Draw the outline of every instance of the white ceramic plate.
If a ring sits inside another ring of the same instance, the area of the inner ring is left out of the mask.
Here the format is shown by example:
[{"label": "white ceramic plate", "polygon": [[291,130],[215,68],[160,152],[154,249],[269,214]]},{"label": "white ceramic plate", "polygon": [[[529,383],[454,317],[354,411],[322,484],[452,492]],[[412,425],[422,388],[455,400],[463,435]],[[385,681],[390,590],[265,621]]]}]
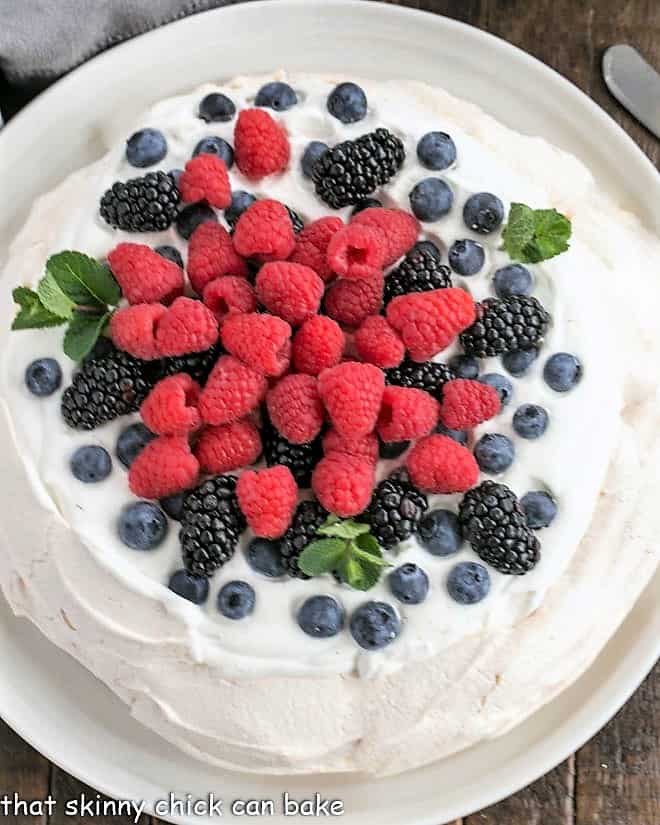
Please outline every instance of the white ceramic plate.
[{"label": "white ceramic plate", "polygon": [[[660,188],[656,171],[630,139],[602,111],[564,79],[524,53],[480,31],[437,16],[390,6],[346,0],[280,0],[234,6],[188,18],[111,50],[65,78],[16,117],[0,135],[0,176],[3,192],[0,208],[0,241],[4,251],[13,231],[25,219],[31,200],[101,153],[100,132],[117,132],[148,103],[208,80],[243,73],[265,72],[278,68],[419,79],[438,83],[459,96],[470,99],[516,130],[541,135],[579,156],[613,195],[658,231]],[[28,623],[14,619],[0,600],[1,715],[43,754],[87,783],[117,798],[159,800],[171,791],[203,800],[211,791],[227,800],[280,798],[284,790],[299,799],[316,793],[345,802],[344,823],[434,825],[468,814],[509,795],[555,766],[596,732],[627,699],[656,661],[660,636],[660,577],[659,573],[591,669],[576,684],[511,733],[420,770],[379,782],[332,776],[313,778],[261,778],[212,769],[175,750],[132,720],[126,708],[77,663],[51,645]],[[175,822],[199,822],[200,818],[170,817]],[[286,821],[280,814],[267,819],[274,824]]]}]

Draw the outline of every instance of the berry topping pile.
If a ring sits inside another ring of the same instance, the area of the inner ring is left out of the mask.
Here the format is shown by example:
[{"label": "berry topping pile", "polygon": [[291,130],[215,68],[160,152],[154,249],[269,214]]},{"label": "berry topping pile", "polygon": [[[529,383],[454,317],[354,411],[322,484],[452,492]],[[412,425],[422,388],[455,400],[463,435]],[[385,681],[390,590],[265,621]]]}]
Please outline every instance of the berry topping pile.
[{"label": "berry topping pile", "polygon": [[[137,551],[154,551],[166,541],[170,519],[180,522],[181,567],[168,578],[169,590],[193,604],[204,605],[211,595],[209,580],[244,546],[248,581],[227,578],[212,598],[221,620],[254,621],[261,596],[258,580],[305,582],[311,593],[296,604],[295,619],[303,634],[319,640],[349,632],[360,649],[377,651],[406,631],[400,613],[433,597],[433,565],[461,552],[472,556],[455,564],[443,579],[447,595],[461,605],[475,604],[488,596],[492,576],[528,574],[540,560],[540,544],[535,532],[552,524],[560,507],[549,491],[528,491],[521,501],[507,485],[480,475],[501,476],[515,461],[516,445],[531,451],[560,413],[553,405],[519,402],[514,381],[496,371],[485,371],[482,359],[497,357],[514,379],[540,368],[547,390],[559,395],[577,387],[584,369],[575,354],[554,353],[535,366],[553,319],[533,292],[537,274],[526,266],[564,250],[568,237],[563,215],[514,204],[510,211],[495,194],[479,191],[461,199],[440,174],[460,162],[460,148],[445,131],[430,131],[413,142],[381,126],[333,146],[315,140],[301,147],[287,129],[287,111],[304,105],[305,93],[281,81],[256,89],[253,107],[242,109],[224,93],[208,93],[199,103],[196,116],[206,123],[231,124],[234,143],[213,134],[198,141],[182,171],[150,170],[141,177],[115,183],[101,196],[99,212],[108,232],[169,234],[147,244],[119,235],[104,263],[70,251],[53,256],[37,292],[18,287],[16,329],[67,324],[64,349],[79,364],[60,398],[61,415],[68,428],[89,431],[132,413],[115,438],[114,453],[127,474],[127,489],[140,499],[122,509],[116,525],[123,544]],[[375,114],[362,87],[347,81],[329,92],[326,113],[336,131]],[[71,474],[82,484],[100,486],[113,470],[111,453],[99,445],[84,444],[68,457]],[[269,184],[293,170],[326,214],[308,222],[293,204],[264,196]],[[165,160],[169,144],[163,132],[147,127],[127,139],[126,160],[143,170]],[[54,358],[39,358],[26,367],[25,386],[43,404],[60,388],[64,373]],[[398,607],[372,599],[347,615],[341,598],[312,592],[320,575],[333,587],[367,591],[382,580]],[[492,269],[490,297],[475,302],[469,284],[487,265],[490,235],[501,240],[512,262]],[[386,188],[408,162],[424,168],[409,194],[409,209],[392,208]],[[466,238],[443,237],[443,217],[457,209]],[[428,568],[404,557],[410,547],[423,552]]]}]

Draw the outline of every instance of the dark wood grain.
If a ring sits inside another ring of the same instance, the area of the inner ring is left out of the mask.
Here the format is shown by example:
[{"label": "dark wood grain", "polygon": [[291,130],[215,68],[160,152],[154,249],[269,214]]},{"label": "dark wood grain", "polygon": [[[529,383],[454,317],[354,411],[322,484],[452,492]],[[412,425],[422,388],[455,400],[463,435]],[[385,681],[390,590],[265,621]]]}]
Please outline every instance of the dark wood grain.
[{"label": "dark wood grain", "polygon": [[[616,717],[578,753],[537,782],[504,801],[451,825],[660,825],[660,664]],[[442,14],[482,28],[520,47],[547,63],[595,99],[633,138],[656,165],[660,164],[660,142],[615,102],[604,85],[599,67],[604,49],[618,41],[635,45],[655,67],[660,67],[660,0],[387,0],[392,3]],[[48,763],[0,721],[0,795],[17,790],[22,798],[45,798],[50,788],[60,803],[52,825],[72,825],[85,820],[62,817],[66,799],[79,799],[82,793],[95,798],[97,793]],[[9,817],[4,821],[11,825],[47,825],[34,817]],[[111,825],[107,817],[93,820],[98,825]],[[112,819],[113,825],[125,825],[120,819]]]}]

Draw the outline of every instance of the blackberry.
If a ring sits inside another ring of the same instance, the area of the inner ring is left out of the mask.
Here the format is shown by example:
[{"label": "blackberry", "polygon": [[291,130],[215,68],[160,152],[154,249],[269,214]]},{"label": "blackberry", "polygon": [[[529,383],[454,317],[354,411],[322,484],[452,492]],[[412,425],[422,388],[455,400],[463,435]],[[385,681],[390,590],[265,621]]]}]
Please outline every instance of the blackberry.
[{"label": "blackberry", "polygon": [[420,522],[428,507],[428,499],[412,483],[405,472],[397,471],[380,483],[376,488],[365,516],[371,526],[371,533],[384,548],[390,548],[407,539],[415,533]]},{"label": "blackberry", "polygon": [[166,230],[177,217],[177,210],[180,198],[178,190],[173,178],[168,174],[161,171],[157,171],[123,182],[117,181],[103,195],[100,202],[100,215],[110,226],[130,232],[149,232]]},{"label": "blackberry", "polygon": [[318,502],[309,500],[301,502],[298,506],[291,525],[286,532],[280,542],[280,550],[288,575],[295,578],[308,579],[309,577],[298,568],[298,558],[307,545],[315,540],[318,528],[323,524],[328,517],[328,513]]},{"label": "blackberry", "polygon": [[550,315],[535,297],[517,295],[506,298],[488,298],[477,306],[477,321],[459,336],[465,353],[479,357],[499,355],[503,353],[534,348],[542,342],[550,322]]},{"label": "blackberry", "polygon": [[304,229],[304,223],[301,217],[290,207],[286,206],[287,211],[289,215],[293,226],[294,232],[296,234],[300,232]]},{"label": "blackberry", "polygon": [[438,257],[431,249],[421,246],[415,246],[406,256],[403,262],[386,277],[384,291],[384,302],[386,306],[395,297],[406,294],[446,288],[452,286],[449,267],[441,263]]},{"label": "blackberry", "polygon": [[507,486],[491,481],[486,481],[466,493],[459,507],[459,521],[464,536],[470,543],[476,554],[485,562],[503,574],[522,575],[534,568],[540,557],[540,544],[527,526],[525,514],[515,494]]},{"label": "blackberry", "polygon": [[428,392],[441,401],[443,385],[456,377],[452,369],[445,364],[428,361],[419,363],[406,359],[397,367],[385,370],[386,383],[393,385],[424,390]]},{"label": "blackberry", "polygon": [[218,344],[205,351],[163,359],[162,364],[163,375],[168,376],[183,372],[188,374],[195,380],[203,385],[206,381],[221,353],[221,346]]},{"label": "blackberry", "polygon": [[316,192],[323,201],[334,209],[356,204],[365,199],[379,187],[385,184],[400,170],[405,158],[405,150],[402,141],[386,129],[379,128],[356,139],[343,142],[325,152],[314,165],[312,178],[315,184]]},{"label": "blackberry", "polygon": [[181,528],[179,535],[184,565],[188,572],[198,576],[209,577],[233,556],[241,533],[245,528],[246,524],[239,507],[235,491],[237,479],[233,476],[225,475],[209,479],[185,495],[181,515]]},{"label": "blackberry", "polygon": [[263,448],[263,453],[267,466],[283,465],[290,469],[299,487],[310,488],[312,471],[322,456],[321,438],[305,444],[293,444],[281,436],[268,420],[264,420],[264,425],[261,432]]},{"label": "blackberry", "polygon": [[137,411],[158,378],[157,371],[153,363],[137,359],[111,345],[108,351],[99,349],[100,355],[86,358],[83,362],[80,369],[73,377],[71,385],[64,390],[61,402],[61,414],[67,424],[74,429],[89,430],[123,415]]}]

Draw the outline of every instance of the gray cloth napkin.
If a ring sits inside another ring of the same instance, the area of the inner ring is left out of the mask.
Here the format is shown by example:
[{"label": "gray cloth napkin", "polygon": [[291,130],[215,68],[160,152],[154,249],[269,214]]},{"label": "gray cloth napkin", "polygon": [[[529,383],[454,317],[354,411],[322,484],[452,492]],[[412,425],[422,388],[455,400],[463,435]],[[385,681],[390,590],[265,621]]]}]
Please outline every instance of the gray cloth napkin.
[{"label": "gray cloth napkin", "polygon": [[45,85],[97,53],[121,41],[173,20],[215,7],[233,4],[242,0],[0,0],[0,68],[11,85]]}]

